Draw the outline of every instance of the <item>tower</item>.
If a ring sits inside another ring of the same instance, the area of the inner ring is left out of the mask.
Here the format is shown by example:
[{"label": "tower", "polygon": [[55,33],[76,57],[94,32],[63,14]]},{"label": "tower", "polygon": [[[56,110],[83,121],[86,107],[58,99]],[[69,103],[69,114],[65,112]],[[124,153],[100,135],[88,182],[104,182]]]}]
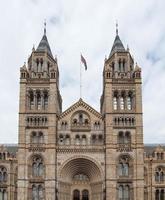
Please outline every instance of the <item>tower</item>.
[{"label": "tower", "polygon": [[101,99],[101,111],[104,120],[105,140],[105,178],[106,198],[107,200],[126,199],[132,199],[136,200],[143,199],[144,193],[144,180],[143,174],[144,162],[143,153],[144,149],[143,144],[142,103],[141,78],[141,70],[136,63],[134,67],[134,61],[130,53],[128,47],[126,50],[124,47],[118,33],[118,27],[116,27],[116,36],[108,59],[105,59],[103,74],[103,93]]},{"label": "tower", "polygon": [[32,52],[28,60],[27,67],[25,64],[20,69],[20,77],[19,122],[19,138],[18,161],[18,200],[27,199],[43,199],[52,200],[56,199],[56,149],[57,127],[57,117],[61,112],[62,108],[61,107],[62,102],[59,90],[59,74],[57,60],[58,59],[53,57],[46,35],[46,25],[45,23],[44,34],[36,50],[33,46]]}]

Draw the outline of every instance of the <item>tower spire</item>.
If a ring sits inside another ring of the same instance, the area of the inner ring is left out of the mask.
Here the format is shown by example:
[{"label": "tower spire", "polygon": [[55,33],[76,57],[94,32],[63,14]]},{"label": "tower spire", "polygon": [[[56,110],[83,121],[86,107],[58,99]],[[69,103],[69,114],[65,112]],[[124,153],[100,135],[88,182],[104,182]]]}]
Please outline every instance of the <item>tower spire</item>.
[{"label": "tower spire", "polygon": [[118,35],[118,21],[116,19],[116,35]]},{"label": "tower spire", "polygon": [[46,35],[46,18],[44,21],[44,35]]}]

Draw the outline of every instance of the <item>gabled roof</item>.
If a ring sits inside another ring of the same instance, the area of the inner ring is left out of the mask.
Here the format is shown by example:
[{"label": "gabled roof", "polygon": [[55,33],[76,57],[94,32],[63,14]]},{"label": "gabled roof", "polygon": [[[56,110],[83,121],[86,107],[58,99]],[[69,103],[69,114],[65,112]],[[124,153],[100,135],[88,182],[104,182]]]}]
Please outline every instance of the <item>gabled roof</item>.
[{"label": "gabled roof", "polygon": [[45,32],[36,50],[36,52],[45,52],[46,51],[50,57],[51,55],[52,59],[53,57],[49,44],[46,34]]},{"label": "gabled roof", "polygon": [[97,111],[86,103],[80,98],[79,101],[74,104],[66,110],[64,112],[63,111],[59,117],[59,119],[61,119],[78,108],[78,107],[82,106],[81,107],[85,108],[85,109],[93,114],[99,118],[102,119],[102,115]]},{"label": "gabled roof", "polygon": [[125,52],[126,51],[122,42],[120,39],[119,35],[117,33],[116,35],[111,51],[109,57],[110,57],[116,52]]}]

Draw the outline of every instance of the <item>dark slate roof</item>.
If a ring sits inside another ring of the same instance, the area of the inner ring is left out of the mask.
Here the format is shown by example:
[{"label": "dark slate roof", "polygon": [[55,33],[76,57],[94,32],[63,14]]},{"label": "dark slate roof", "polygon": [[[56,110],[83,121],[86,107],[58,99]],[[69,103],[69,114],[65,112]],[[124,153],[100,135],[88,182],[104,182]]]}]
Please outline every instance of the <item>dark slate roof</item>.
[{"label": "dark slate roof", "polygon": [[125,50],[124,45],[123,45],[121,40],[120,39],[119,35],[117,34],[114,41],[111,51],[109,57],[110,57],[114,54],[112,53],[119,52],[125,52]]},{"label": "dark slate roof", "polygon": [[36,52],[43,52],[47,51],[48,54],[53,58],[53,57],[49,44],[46,34],[44,34],[36,50]]}]

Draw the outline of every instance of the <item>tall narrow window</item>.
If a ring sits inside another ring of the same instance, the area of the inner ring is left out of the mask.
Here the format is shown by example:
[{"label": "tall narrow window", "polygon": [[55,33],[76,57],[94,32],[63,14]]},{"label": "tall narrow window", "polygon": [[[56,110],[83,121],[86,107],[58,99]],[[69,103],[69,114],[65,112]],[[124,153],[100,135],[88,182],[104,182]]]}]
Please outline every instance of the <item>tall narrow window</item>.
[{"label": "tall narrow window", "polygon": [[29,95],[29,103],[30,109],[33,109],[34,105],[34,95],[32,91],[31,91]]},{"label": "tall narrow window", "polygon": [[0,167],[0,183],[7,182],[7,169],[5,167],[1,166]]},{"label": "tall narrow window", "polygon": [[33,158],[32,169],[32,175],[35,177],[40,177],[44,175],[44,167],[43,162],[41,157],[35,157]]},{"label": "tall narrow window", "polygon": [[129,95],[127,98],[127,109],[130,110],[132,109],[132,105],[131,98]]},{"label": "tall narrow window", "polygon": [[44,198],[44,189],[42,185],[35,184],[33,185],[32,186],[32,200],[43,200]]},{"label": "tall narrow window", "polygon": [[130,172],[129,160],[128,156],[121,156],[119,160],[118,167],[118,176],[129,176]]},{"label": "tall narrow window", "polygon": [[120,109],[123,110],[124,110],[124,97],[122,95],[120,98]]},{"label": "tall narrow window", "polygon": [[47,109],[48,105],[48,93],[46,91],[44,94],[44,109]]},{"label": "tall narrow window", "polygon": [[82,124],[83,122],[83,114],[81,112],[79,115],[79,123]]},{"label": "tall narrow window", "polygon": [[117,97],[113,97],[113,109],[116,110],[117,110]]},{"label": "tall narrow window", "polygon": [[41,109],[41,96],[40,92],[37,92],[37,108],[38,110]]}]

